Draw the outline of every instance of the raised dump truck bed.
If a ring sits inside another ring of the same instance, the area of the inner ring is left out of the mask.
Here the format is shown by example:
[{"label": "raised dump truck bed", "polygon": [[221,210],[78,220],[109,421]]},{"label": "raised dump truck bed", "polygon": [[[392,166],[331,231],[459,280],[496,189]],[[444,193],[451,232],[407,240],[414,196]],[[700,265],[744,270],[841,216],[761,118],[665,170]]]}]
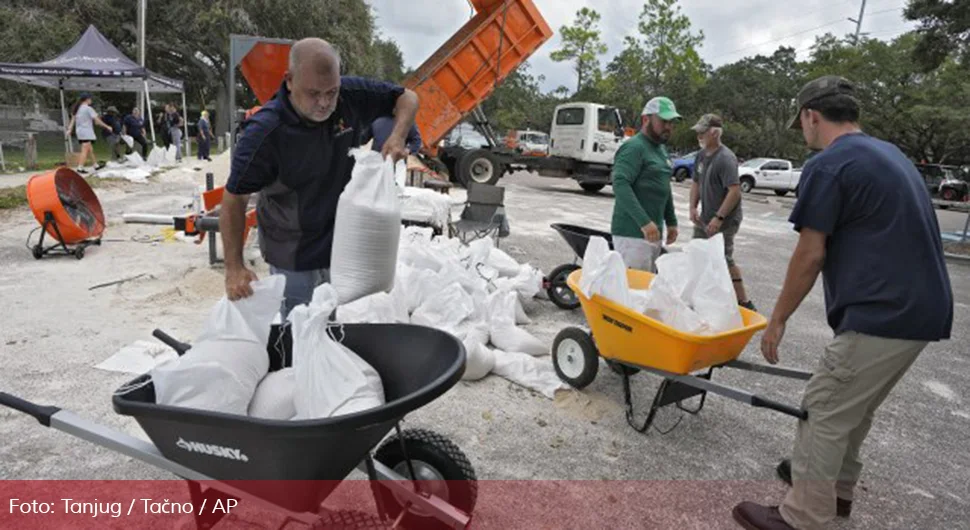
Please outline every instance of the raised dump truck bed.
[{"label": "raised dump truck bed", "polygon": [[472,0],[477,13],[410,76],[402,83],[420,96],[421,106],[416,121],[427,153],[436,156],[438,145],[463,118],[491,95],[497,85],[519,66],[554,34],[531,0]]}]

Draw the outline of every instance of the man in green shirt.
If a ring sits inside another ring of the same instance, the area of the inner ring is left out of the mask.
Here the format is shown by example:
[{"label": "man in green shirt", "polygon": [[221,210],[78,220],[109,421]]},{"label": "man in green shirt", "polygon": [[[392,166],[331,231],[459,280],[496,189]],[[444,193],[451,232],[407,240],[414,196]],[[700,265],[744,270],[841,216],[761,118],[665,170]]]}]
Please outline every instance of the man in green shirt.
[{"label": "man in green shirt", "polygon": [[667,230],[666,244],[671,245],[678,237],[677,222],[670,183],[671,165],[665,145],[671,136],[674,121],[681,119],[672,101],[665,97],[655,97],[648,102],[643,110],[641,131],[621,145],[615,156],[612,177],[612,183],[615,199],[611,230],[614,249],[622,256],[627,267],[656,273],[655,260],[660,256],[662,234],[666,224]]}]

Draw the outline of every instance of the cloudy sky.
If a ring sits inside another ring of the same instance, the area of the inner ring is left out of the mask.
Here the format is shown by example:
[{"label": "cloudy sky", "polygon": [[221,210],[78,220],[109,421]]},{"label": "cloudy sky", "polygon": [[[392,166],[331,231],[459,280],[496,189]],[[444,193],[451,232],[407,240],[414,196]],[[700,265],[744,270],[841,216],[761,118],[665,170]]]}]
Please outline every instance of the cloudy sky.
[{"label": "cloudy sky", "polygon": [[[759,53],[769,54],[782,45],[795,47],[801,59],[805,58],[816,36],[829,32],[840,36],[855,31],[855,24],[845,19],[858,17],[861,0],[680,0],[681,10],[691,21],[694,31],[702,30],[706,38],[700,52],[705,61],[717,66]],[[394,39],[402,49],[406,66],[417,67],[454,33],[472,14],[467,0],[367,0],[376,13],[378,26],[383,34]],[[549,58],[550,53],[560,47],[559,28],[572,22],[578,9],[595,4],[600,6],[602,36],[610,51],[599,59],[604,67],[622,48],[623,37],[637,32],[636,22],[644,2],[640,0],[610,0],[599,2],[584,0],[533,0],[555,35],[529,59],[534,74],[545,74],[544,90],[549,91],[561,85],[575,87],[575,75],[567,63],[554,63]],[[902,12],[907,0],[868,0],[862,30],[875,38],[888,39],[916,26],[903,20]]]}]

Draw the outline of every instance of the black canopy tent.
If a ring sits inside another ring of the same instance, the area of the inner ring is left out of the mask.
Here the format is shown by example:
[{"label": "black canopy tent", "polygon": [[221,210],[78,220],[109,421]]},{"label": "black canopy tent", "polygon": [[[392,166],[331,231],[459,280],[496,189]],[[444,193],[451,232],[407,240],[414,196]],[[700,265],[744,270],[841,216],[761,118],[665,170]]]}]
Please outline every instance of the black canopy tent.
[{"label": "black canopy tent", "polygon": [[[146,118],[150,126],[153,145],[155,141],[155,131],[151,107],[150,93],[180,93],[182,97],[184,136],[188,145],[188,132],[184,83],[152,72],[127,57],[105,38],[94,26],[90,25],[74,45],[54,59],[37,63],[0,63],[0,78],[36,86],[59,89],[63,123],[66,129],[69,120],[65,106],[64,91],[132,92],[139,93],[144,92],[148,111]],[[68,151],[73,150],[68,140]]]}]

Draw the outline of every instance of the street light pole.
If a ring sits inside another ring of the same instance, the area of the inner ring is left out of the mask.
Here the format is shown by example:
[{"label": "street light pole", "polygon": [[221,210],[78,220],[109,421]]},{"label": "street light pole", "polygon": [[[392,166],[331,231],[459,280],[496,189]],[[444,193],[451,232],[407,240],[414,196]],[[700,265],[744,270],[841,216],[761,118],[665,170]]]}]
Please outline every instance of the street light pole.
[{"label": "street light pole", "polygon": [[856,23],[856,30],[854,36],[853,44],[857,45],[859,40],[861,29],[865,11],[866,4],[866,0],[862,0],[861,6],[858,19],[854,19],[850,18],[848,20]]},{"label": "street light pole", "polygon": [[[140,66],[145,67],[145,49],[146,26],[147,0],[139,0],[138,3],[138,58]],[[138,100],[138,108],[141,116],[145,116],[145,104],[146,93],[143,91]]]}]

